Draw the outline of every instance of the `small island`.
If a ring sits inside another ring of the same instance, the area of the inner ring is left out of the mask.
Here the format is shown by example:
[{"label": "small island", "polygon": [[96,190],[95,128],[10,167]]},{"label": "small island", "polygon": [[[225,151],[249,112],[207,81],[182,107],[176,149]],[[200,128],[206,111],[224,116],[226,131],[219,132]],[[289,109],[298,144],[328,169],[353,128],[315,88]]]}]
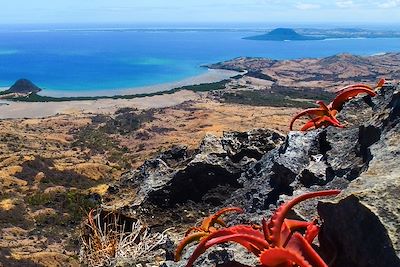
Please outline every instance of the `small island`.
[{"label": "small island", "polygon": [[298,33],[294,30],[289,28],[278,28],[273,30],[268,33],[261,35],[246,37],[242,39],[253,40],[274,41],[284,41],[288,40],[293,41],[316,40],[320,40],[324,38],[313,37],[313,36],[302,35]]},{"label": "small island", "polygon": [[34,84],[34,83],[27,79],[19,79],[7,90],[0,92],[0,98],[4,98],[5,99],[10,98],[23,97],[27,97],[31,95],[32,94],[36,94],[41,91],[43,90]]}]

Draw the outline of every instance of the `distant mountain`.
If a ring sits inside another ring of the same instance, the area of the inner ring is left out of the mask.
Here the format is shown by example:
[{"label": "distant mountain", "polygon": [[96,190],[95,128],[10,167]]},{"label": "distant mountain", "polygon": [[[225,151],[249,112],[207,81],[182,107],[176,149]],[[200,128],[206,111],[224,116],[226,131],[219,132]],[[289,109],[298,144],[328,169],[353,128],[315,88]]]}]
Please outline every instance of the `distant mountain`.
[{"label": "distant mountain", "polygon": [[323,39],[318,37],[313,37],[299,34],[295,31],[293,29],[287,28],[277,28],[266,34],[254,36],[246,37],[243,39],[254,40],[261,40],[278,41],[293,40],[291,41],[312,40],[318,40]]},{"label": "distant mountain", "polygon": [[41,88],[40,88],[34,84],[29,80],[25,79],[19,79],[5,92],[10,93],[18,93],[22,94],[37,93],[41,91]]}]

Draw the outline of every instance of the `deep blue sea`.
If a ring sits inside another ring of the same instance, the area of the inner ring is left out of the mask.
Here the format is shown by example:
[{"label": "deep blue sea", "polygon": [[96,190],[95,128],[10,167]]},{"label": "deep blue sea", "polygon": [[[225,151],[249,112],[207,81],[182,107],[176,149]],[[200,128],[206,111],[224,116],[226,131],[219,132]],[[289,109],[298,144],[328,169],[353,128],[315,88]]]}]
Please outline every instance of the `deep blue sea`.
[{"label": "deep blue sea", "polygon": [[89,92],[98,90],[139,87],[181,80],[208,71],[200,65],[231,59],[239,56],[266,57],[277,59],[290,59],[310,57],[323,57],[345,52],[360,55],[370,55],[385,52],[400,52],[400,39],[343,39],[316,41],[261,41],[245,40],[241,38],[261,33],[250,30],[189,30],[129,30],[125,29],[103,30],[4,30],[0,31],[0,87],[8,87],[20,78],[28,78],[40,87],[63,92]]}]

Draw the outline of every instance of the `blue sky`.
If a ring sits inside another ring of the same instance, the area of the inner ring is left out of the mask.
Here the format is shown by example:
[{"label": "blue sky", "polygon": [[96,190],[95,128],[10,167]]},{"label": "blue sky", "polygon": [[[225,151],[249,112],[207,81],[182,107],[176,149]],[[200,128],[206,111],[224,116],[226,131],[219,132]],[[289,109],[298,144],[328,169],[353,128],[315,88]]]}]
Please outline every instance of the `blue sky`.
[{"label": "blue sky", "polygon": [[338,24],[352,23],[383,24],[388,23],[395,24],[400,23],[400,0],[328,0],[324,1],[302,0],[285,0],[281,1],[275,0],[0,0],[0,24],[28,23],[219,23],[223,22],[244,23],[266,23],[270,22],[305,23],[325,23],[334,22]]}]

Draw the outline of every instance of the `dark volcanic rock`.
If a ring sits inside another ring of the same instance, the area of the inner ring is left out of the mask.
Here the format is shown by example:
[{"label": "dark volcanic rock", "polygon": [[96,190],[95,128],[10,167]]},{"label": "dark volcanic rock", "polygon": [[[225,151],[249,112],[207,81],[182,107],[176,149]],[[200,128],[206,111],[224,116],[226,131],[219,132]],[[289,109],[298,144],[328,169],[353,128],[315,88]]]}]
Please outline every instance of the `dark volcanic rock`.
[{"label": "dark volcanic rock", "polygon": [[[376,106],[375,114],[366,125],[359,127],[363,132],[359,137],[360,152],[368,163],[368,165],[358,178],[352,182],[334,202],[322,202],[319,206],[320,215],[325,222],[322,236],[321,245],[328,250],[333,246],[337,253],[337,259],[334,266],[400,266],[400,217],[400,122],[400,93],[397,89],[388,100],[387,92],[374,99]],[[384,91],[390,89],[385,87]]]},{"label": "dark volcanic rock", "polygon": [[[304,133],[293,132],[289,134],[284,145],[268,153],[242,176],[244,187],[236,191],[231,199],[226,202],[245,207],[250,217],[259,219],[261,215],[270,214],[269,206],[275,204],[284,195],[298,195],[305,192],[335,188],[343,189],[343,193],[333,202],[322,202],[319,206],[320,217],[325,221],[321,241],[321,247],[327,260],[335,258],[332,266],[400,266],[400,203],[399,199],[400,193],[400,94],[397,88],[384,87],[373,99],[366,97],[352,101],[344,107],[339,120],[347,122],[347,129],[330,128]],[[296,216],[311,218],[315,212],[315,205],[311,205],[312,201],[300,205],[294,209]]]},{"label": "dark volcanic rock", "polygon": [[239,132],[225,133],[221,139],[211,135],[205,137],[197,151],[189,151],[184,147],[176,147],[163,153],[154,159],[145,162],[143,166],[122,178],[119,182],[109,188],[108,200],[119,199],[125,194],[135,196],[129,203],[129,207],[124,208],[129,214],[147,214],[155,212],[167,212],[171,209],[175,209],[177,204],[183,206],[187,203],[204,203],[200,206],[206,209],[221,205],[233,191],[242,186],[238,180],[242,173],[249,168],[249,165],[257,161],[263,154],[279,145],[283,142],[284,137],[275,131],[259,129],[244,133]]},{"label": "dark volcanic rock", "polygon": [[21,93],[25,94],[32,93],[37,93],[41,91],[41,89],[34,84],[29,80],[25,79],[19,79],[6,91],[9,93]]},{"label": "dark volcanic rock", "polygon": [[[340,201],[332,203],[325,202],[319,205],[319,213],[324,220],[324,226],[319,238],[321,245],[321,250],[326,252],[328,258],[334,259],[332,266],[400,266],[400,260],[396,255],[392,242],[387,230],[381,220],[387,218],[392,215],[388,212],[381,217],[377,216],[378,212],[370,209],[367,205],[372,202],[383,204],[387,198],[383,198],[379,201],[363,200],[359,200],[360,196],[352,194],[349,196],[341,199]],[[397,239],[398,235],[398,224],[397,223],[397,231],[392,231],[397,235],[391,237]],[[393,204],[398,205],[397,203],[393,203],[393,199],[388,200]],[[386,206],[386,202],[382,208]]]},{"label": "dark volcanic rock", "polygon": [[[400,114],[400,91],[398,87],[383,87],[376,97],[359,97],[345,104],[338,119],[347,125],[344,129],[332,128],[320,129],[304,133],[291,131],[284,142],[278,134],[267,130],[244,133],[225,134],[221,139],[211,136],[206,137],[198,151],[192,153],[183,148],[176,148],[147,163],[140,169],[127,176],[110,189],[110,193],[122,193],[122,198],[129,192],[136,192],[135,199],[122,207],[128,212],[135,211],[147,217],[158,217],[157,222],[165,227],[172,225],[179,227],[198,221],[198,214],[206,216],[210,210],[232,205],[244,207],[246,215],[232,216],[230,222],[260,222],[261,217],[268,217],[281,202],[306,192],[330,189],[343,189],[342,194],[330,201],[324,200],[318,204],[318,211],[323,223],[320,239],[320,251],[327,262],[331,262],[331,266],[351,266],[355,267],[378,266],[400,266]],[[210,250],[199,259],[198,266],[224,266],[221,264],[236,264],[255,265],[243,253],[242,249],[229,245]],[[296,206],[289,217],[310,219],[317,215],[317,199]],[[166,262],[164,266],[183,266],[193,248],[190,247],[180,263]]]}]

